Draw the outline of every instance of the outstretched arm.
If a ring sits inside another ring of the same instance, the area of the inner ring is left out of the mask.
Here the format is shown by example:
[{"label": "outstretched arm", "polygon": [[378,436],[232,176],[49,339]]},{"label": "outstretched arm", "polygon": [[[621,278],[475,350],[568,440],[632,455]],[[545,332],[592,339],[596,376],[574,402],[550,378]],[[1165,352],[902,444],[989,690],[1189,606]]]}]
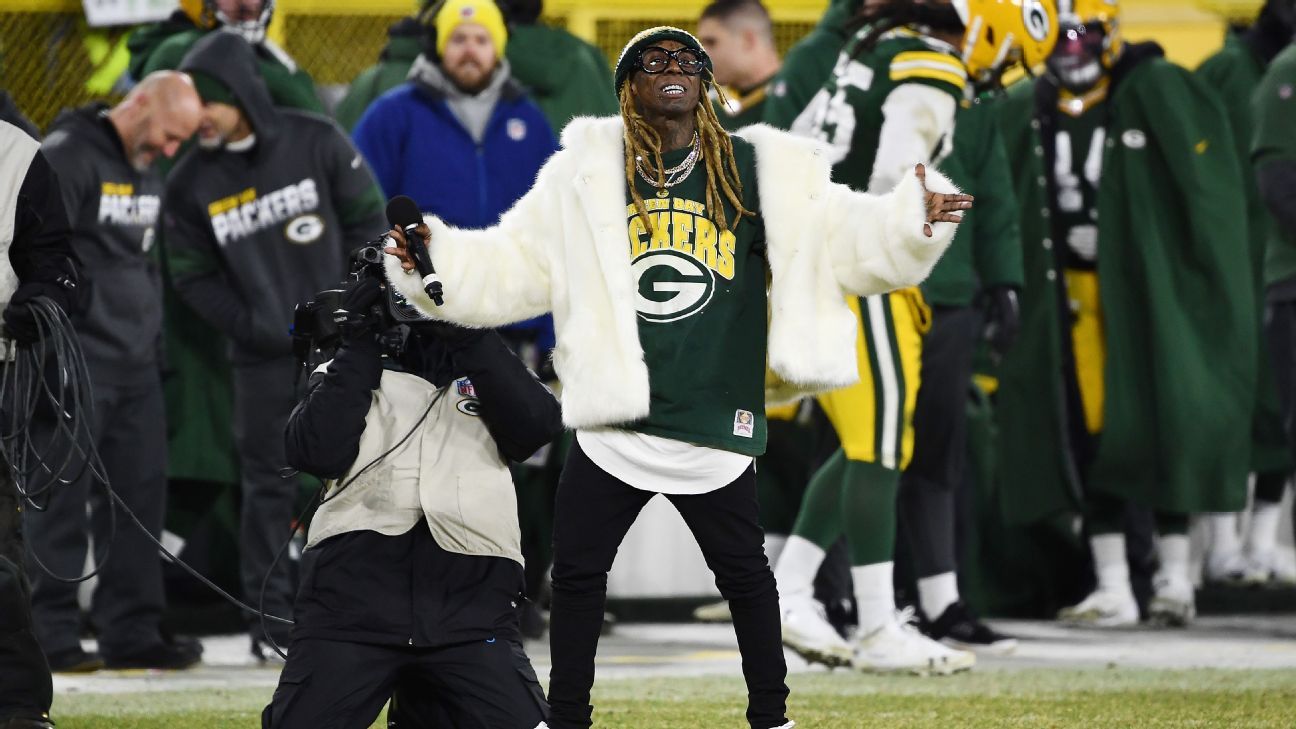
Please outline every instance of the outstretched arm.
[{"label": "outstretched arm", "polygon": [[856,295],[872,295],[922,283],[948,246],[964,211],[971,209],[973,197],[962,193],[943,175],[918,163],[888,194],[876,195],[854,192],[844,185],[832,184],[827,190],[825,230],[837,280],[846,292]]},{"label": "outstretched arm", "polygon": [[398,229],[389,232],[393,245],[387,248],[386,269],[389,282],[425,316],[471,327],[497,327],[533,318],[552,310],[549,250],[563,235],[556,198],[562,184],[552,170],[557,154],[541,169],[535,185],[493,227],[481,230],[458,230],[430,215],[416,230],[423,237],[438,275],[444,285],[444,305],[436,306],[423,290],[421,276],[415,275],[404,234]]}]

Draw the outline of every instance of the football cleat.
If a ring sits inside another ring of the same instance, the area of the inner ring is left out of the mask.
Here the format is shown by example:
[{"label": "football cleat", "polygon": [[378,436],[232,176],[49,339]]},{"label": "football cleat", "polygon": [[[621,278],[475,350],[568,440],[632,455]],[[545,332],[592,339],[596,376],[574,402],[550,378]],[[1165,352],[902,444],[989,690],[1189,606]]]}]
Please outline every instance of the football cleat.
[{"label": "football cleat", "polygon": [[851,665],[852,650],[827,620],[824,607],[810,596],[785,596],[780,599],[780,606],[783,644],[811,663],[818,663],[831,667]]},{"label": "football cleat", "polygon": [[952,649],[924,635],[910,622],[912,611],[908,610],[896,614],[877,629],[856,639],[853,649],[852,664],[856,670],[869,673],[904,673],[921,676],[946,675],[971,669],[976,663],[976,656],[968,651]]},{"label": "football cleat", "polygon": [[1186,627],[1196,616],[1195,608],[1194,589],[1191,583],[1159,576],[1154,579],[1154,595],[1149,605],[1149,623],[1162,627]]},{"label": "football cleat", "polygon": [[1018,642],[1015,638],[999,633],[978,619],[963,602],[959,601],[951,604],[936,621],[929,621],[920,626],[923,633],[932,639],[959,649],[976,651],[999,655],[1008,655],[1016,650]]},{"label": "football cleat", "polygon": [[1124,590],[1105,590],[1100,588],[1076,605],[1062,609],[1058,614],[1058,620],[1075,626],[1105,628],[1135,626],[1139,623],[1138,605],[1132,593],[1128,588]]},{"label": "football cleat", "polygon": [[732,622],[732,615],[727,601],[718,601],[720,602],[711,603],[700,606],[694,610],[693,615],[694,619],[700,622],[709,623],[727,623]]}]

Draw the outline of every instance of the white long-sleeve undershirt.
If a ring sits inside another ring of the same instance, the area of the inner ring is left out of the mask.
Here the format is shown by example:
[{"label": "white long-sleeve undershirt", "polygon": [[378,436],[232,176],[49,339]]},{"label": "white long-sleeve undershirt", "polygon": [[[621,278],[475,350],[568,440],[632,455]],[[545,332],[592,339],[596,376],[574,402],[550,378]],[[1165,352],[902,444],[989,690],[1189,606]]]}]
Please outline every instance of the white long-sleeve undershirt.
[{"label": "white long-sleeve undershirt", "polygon": [[892,90],[885,100],[882,109],[884,120],[880,131],[877,151],[868,187],[871,192],[891,190],[907,171],[919,163],[929,164],[939,163],[952,147],[957,102],[950,93],[928,85],[916,83],[904,83]]}]

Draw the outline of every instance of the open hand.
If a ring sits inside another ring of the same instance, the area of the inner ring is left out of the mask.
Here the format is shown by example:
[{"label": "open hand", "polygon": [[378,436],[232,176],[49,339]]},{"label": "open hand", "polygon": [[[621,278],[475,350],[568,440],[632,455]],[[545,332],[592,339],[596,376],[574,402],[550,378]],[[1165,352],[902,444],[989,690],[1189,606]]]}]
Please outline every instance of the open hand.
[{"label": "open hand", "polygon": [[[401,262],[402,269],[407,273],[412,273],[415,269],[415,265],[408,251],[408,243],[403,231],[394,227],[387,234],[395,245],[384,248],[385,253],[396,256]],[[425,245],[430,243],[431,230],[425,223],[421,223],[414,231],[423,238]]]},{"label": "open hand", "polygon": [[915,175],[923,187],[927,216],[927,221],[924,225],[924,235],[931,238],[933,234],[930,223],[937,222],[948,222],[958,224],[962,219],[962,215],[954,212],[970,210],[973,206],[974,197],[966,194],[952,194],[938,193],[927,190],[925,182],[925,166],[921,163],[915,166]]}]

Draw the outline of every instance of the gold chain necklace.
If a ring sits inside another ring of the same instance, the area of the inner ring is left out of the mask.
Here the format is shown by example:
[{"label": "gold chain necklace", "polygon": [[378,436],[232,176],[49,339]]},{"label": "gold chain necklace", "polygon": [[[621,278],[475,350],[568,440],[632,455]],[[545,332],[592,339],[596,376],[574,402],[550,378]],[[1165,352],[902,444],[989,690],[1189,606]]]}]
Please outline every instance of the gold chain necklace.
[{"label": "gold chain necklace", "polygon": [[700,140],[696,131],[692,143],[693,148],[689,155],[677,166],[661,171],[664,181],[661,185],[647,173],[643,166],[643,161],[642,157],[637,156],[635,162],[636,169],[641,178],[647,183],[657,188],[656,196],[663,199],[669,197],[668,189],[688,178],[701,157]]}]

